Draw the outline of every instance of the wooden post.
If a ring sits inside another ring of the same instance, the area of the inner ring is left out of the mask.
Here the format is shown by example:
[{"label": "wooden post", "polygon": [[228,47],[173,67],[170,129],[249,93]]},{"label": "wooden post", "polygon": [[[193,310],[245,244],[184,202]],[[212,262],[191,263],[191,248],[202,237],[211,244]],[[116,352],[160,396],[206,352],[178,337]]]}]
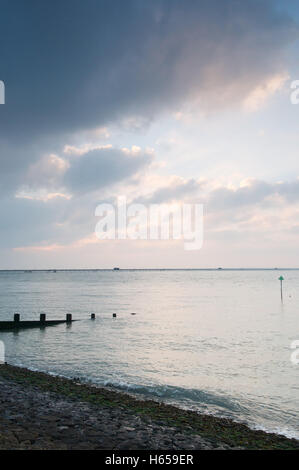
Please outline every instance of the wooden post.
[{"label": "wooden post", "polygon": [[42,313],[40,315],[40,321],[41,323],[45,323],[46,319],[46,314]]},{"label": "wooden post", "polygon": [[95,317],[95,313],[91,313],[91,319],[93,319],[94,321]]},{"label": "wooden post", "polygon": [[15,313],[14,316],[14,322],[19,322],[20,320],[20,314],[19,313]]},{"label": "wooden post", "polygon": [[66,321],[67,323],[71,323],[72,321],[72,314],[66,314]]}]

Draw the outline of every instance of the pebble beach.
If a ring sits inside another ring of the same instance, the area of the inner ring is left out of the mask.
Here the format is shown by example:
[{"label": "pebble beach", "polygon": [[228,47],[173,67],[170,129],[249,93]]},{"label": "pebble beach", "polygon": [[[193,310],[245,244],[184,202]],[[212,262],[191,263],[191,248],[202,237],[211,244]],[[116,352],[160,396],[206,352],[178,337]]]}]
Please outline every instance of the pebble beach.
[{"label": "pebble beach", "polygon": [[223,419],[184,410],[150,400],[145,401],[107,388],[100,388],[82,383],[76,379],[72,380],[5,364],[0,366],[0,449],[34,449],[38,450],[55,449],[67,450],[78,449],[133,450],[189,450],[264,449],[299,449],[299,441],[282,436],[249,429],[246,425]]}]

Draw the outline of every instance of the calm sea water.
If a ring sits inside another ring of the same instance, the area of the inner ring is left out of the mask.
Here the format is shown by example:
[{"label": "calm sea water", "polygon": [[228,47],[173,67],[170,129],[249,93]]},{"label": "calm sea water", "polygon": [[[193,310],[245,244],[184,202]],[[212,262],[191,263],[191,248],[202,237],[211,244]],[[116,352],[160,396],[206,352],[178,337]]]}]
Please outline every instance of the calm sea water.
[{"label": "calm sea water", "polygon": [[[22,319],[38,319],[40,313],[46,313],[48,319],[64,319],[66,313],[73,313],[73,318],[82,320],[69,326],[65,324],[49,328],[0,333],[0,338],[6,345],[6,360],[11,363],[70,377],[78,377],[96,384],[113,386],[123,390],[169,402],[185,407],[246,422],[251,426],[299,437],[298,413],[299,409],[299,365],[292,365],[290,344],[294,340],[299,340],[299,271],[146,271],[130,270],[106,271],[0,272],[0,320],[11,319],[14,312],[20,312]],[[284,274],[284,301],[281,305],[278,277]],[[96,321],[90,320],[90,312],[96,312]],[[117,318],[111,319],[115,311]]]}]

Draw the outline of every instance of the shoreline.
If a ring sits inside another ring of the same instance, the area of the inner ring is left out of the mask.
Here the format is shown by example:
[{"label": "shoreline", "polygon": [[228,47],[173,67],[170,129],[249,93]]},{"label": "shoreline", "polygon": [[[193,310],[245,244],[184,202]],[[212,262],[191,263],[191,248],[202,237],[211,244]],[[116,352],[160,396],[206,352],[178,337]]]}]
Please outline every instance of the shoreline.
[{"label": "shoreline", "polygon": [[260,449],[299,450],[299,441],[281,435],[250,429],[247,425],[224,418],[218,418],[147,399],[140,399],[129,394],[107,388],[89,385],[78,381],[6,364],[0,366],[0,449],[85,449],[130,450],[151,449],[162,450],[233,449]]}]

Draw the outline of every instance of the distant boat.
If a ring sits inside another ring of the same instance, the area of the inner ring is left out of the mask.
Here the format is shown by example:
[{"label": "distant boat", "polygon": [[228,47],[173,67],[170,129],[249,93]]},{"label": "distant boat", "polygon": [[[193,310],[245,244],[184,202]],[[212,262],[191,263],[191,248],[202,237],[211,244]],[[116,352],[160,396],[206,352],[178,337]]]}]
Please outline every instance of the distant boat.
[{"label": "distant boat", "polygon": [[54,270],[53,269],[53,273],[56,273],[58,271]]},{"label": "distant boat", "polygon": [[32,270],[25,270],[24,273],[32,273]]},{"label": "distant boat", "polygon": [[221,267],[216,268],[219,270],[220,270],[224,269]]},{"label": "distant boat", "polygon": [[118,267],[114,267],[113,270],[115,271],[119,271],[121,269]]}]

